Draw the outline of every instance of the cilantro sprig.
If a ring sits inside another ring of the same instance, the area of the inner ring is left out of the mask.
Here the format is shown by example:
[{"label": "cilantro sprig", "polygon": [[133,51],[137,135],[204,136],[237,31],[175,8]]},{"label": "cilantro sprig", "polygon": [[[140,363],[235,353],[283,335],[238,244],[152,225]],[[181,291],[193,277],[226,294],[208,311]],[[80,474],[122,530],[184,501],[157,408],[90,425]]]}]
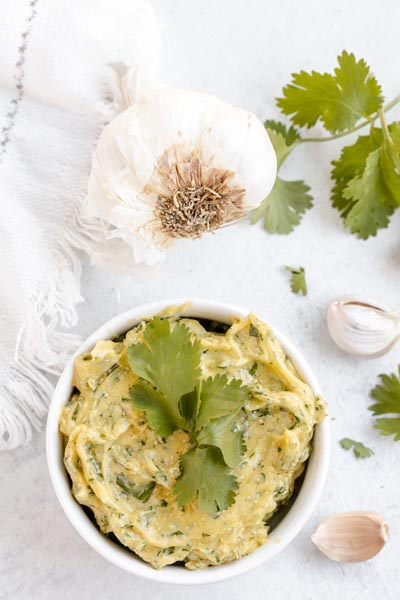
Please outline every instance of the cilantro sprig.
[{"label": "cilantro sprig", "polygon": [[129,346],[127,354],[130,368],[141,379],[129,391],[131,401],[136,409],[144,411],[149,425],[160,437],[167,437],[180,428],[190,434],[192,448],[182,456],[180,462],[181,472],[174,489],[177,502],[183,506],[197,497],[200,510],[212,514],[227,508],[234,502],[237,483],[232,470],[239,462],[244,451],[243,435],[235,429],[238,415],[249,396],[249,390],[237,379],[229,380],[224,374],[204,379],[200,366],[201,350],[199,339],[192,341],[189,330],[183,323],[175,322],[172,328],[169,320],[156,317],[148,321],[143,334],[144,342]]},{"label": "cilantro sprig", "polygon": [[[292,123],[290,127],[279,121],[267,120],[265,126],[275,150],[279,169],[293,150],[301,144],[309,142],[323,142],[344,137],[363,128],[369,128],[368,134],[360,136],[353,144],[344,147],[338,159],[333,161],[331,175],[333,182],[331,196],[332,204],[339,212],[347,229],[363,240],[376,235],[379,229],[387,227],[392,214],[400,205],[400,122],[386,123],[385,113],[400,102],[400,95],[384,106],[381,87],[363,59],[357,60],[354,54],[344,51],[337,58],[338,64],[332,73],[325,73],[301,71],[292,75],[292,81],[284,87],[282,97],[277,99],[277,104],[283,114],[288,116]],[[251,216],[252,224],[262,219],[265,230],[271,233],[285,234],[291,232],[301,221],[303,215],[313,204],[309,186],[302,180],[286,181],[279,174],[271,193]],[[330,135],[323,137],[306,137],[297,127],[310,128],[319,122]]]},{"label": "cilantro sprig", "polygon": [[398,367],[398,374],[394,373],[389,375],[383,374],[380,375],[381,383],[374,387],[370,394],[376,402],[368,408],[375,416],[386,415],[377,419],[375,427],[380,431],[381,435],[388,436],[393,435],[395,441],[400,441],[400,364]]}]

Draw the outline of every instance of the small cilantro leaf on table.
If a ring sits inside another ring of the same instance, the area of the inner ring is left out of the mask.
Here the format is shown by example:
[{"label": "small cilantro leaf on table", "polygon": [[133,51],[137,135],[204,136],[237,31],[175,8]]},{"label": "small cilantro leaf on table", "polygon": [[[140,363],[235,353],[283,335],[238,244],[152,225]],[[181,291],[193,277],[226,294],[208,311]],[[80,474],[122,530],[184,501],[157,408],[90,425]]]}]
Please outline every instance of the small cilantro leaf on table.
[{"label": "small cilantro leaf on table", "polygon": [[[400,415],[400,364],[398,370],[398,374],[394,373],[390,375],[382,374],[380,376],[381,383],[374,387],[370,394],[376,402],[368,408],[375,416],[380,415]],[[381,435],[389,436],[393,434],[395,442],[400,440],[400,417],[390,416],[377,418],[375,427],[380,431]]]},{"label": "small cilantro leaf on table", "polygon": [[183,455],[181,459],[182,471],[174,486],[174,492],[179,505],[184,506],[198,497],[199,509],[203,512],[213,515],[226,509],[233,504],[235,497],[235,490],[237,486],[237,482],[229,467],[225,462],[221,452],[218,448],[212,447],[201,448],[197,447]]},{"label": "small cilantro leaf on table", "polygon": [[354,455],[358,458],[367,458],[373,455],[374,453],[370,448],[366,447],[363,443],[353,440],[349,438],[343,438],[339,443],[343,449],[348,450],[353,449]]},{"label": "small cilantro leaf on table", "polygon": [[305,276],[305,269],[302,267],[297,268],[286,266],[285,269],[291,273],[291,279],[290,283],[292,292],[295,294],[301,293],[303,296],[307,296],[307,286]]}]

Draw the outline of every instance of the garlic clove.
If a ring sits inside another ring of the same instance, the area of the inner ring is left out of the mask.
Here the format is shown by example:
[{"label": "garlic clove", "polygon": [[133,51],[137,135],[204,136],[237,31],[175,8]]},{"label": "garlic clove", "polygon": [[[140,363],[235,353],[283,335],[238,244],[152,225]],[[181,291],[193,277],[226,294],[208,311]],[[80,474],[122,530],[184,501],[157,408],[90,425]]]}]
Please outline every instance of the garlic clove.
[{"label": "garlic clove", "polygon": [[329,304],[327,312],[327,321],[329,333],[337,345],[347,353],[355,356],[367,358],[376,358],[388,352],[398,340],[400,336],[400,318],[394,314],[392,309],[388,306],[375,300],[366,297],[345,295],[339,297]]},{"label": "garlic clove", "polygon": [[312,541],[322,553],[334,561],[354,563],[368,560],[375,556],[382,549],[389,537],[389,525],[382,516],[375,512],[354,512],[334,515],[323,520],[318,526],[315,532],[311,537]]}]

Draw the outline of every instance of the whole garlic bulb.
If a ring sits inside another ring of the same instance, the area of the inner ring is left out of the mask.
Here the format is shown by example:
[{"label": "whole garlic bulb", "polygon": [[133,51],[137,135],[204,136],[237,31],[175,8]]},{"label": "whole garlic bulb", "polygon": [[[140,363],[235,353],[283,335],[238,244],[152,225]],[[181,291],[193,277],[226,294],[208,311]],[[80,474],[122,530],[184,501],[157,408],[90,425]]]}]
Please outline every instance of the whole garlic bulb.
[{"label": "whole garlic bulb", "polygon": [[116,117],[104,128],[94,154],[87,196],[84,204],[83,217],[100,219],[104,227],[102,262],[117,262],[125,268],[140,263],[150,265],[157,263],[179,238],[196,238],[225,224],[236,220],[255,207],[270,193],[276,177],[276,156],[269,138],[261,122],[252,114],[209,95],[167,87],[159,87],[145,93],[130,107]]},{"label": "whole garlic bulb", "polygon": [[382,549],[389,537],[389,526],[385,519],[376,512],[359,512],[345,513],[334,515],[323,520],[318,526],[311,539],[318,549],[329,558],[336,561],[353,563],[365,561],[373,557]]},{"label": "whole garlic bulb", "polygon": [[400,337],[400,318],[394,314],[391,308],[375,300],[359,296],[344,295],[331,302],[327,311],[327,323],[331,337],[340,348],[349,354],[360,357],[369,358],[377,358],[390,350]]}]

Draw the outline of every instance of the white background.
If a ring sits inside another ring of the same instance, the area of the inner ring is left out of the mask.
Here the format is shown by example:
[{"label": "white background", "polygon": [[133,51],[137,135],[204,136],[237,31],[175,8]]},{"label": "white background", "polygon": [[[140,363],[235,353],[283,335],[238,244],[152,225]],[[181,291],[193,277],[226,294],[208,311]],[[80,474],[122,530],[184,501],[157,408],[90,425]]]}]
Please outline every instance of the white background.
[{"label": "white background", "polygon": [[[65,599],[96,600],[120,598],[144,600],[162,597],[167,600],[231,598],[302,600],[326,598],[397,600],[400,546],[399,519],[400,487],[400,444],[381,437],[373,428],[373,419],[367,408],[371,401],[368,395],[379,373],[393,371],[400,360],[400,346],[385,357],[367,363],[343,356],[330,341],[325,324],[325,308],[330,300],[343,293],[359,292],[375,296],[400,309],[400,210],[388,229],[364,243],[345,232],[338,214],[329,205],[329,162],[339,152],[341,143],[302,147],[286,162],[284,174],[289,178],[305,178],[312,188],[316,206],[306,215],[300,227],[291,236],[269,236],[259,227],[242,224],[196,242],[181,243],[159,270],[126,277],[110,275],[84,263],[80,332],[85,336],[108,318],[129,307],[160,298],[191,295],[228,301],[262,313],[304,351],[319,379],[328,403],[333,436],[330,476],[314,516],[291,545],[264,566],[238,579],[199,588],[168,586],[141,580],[119,571],[91,550],[67,522],[51,488],[45,461],[43,432],[35,435],[32,445],[1,456],[0,599]],[[273,102],[292,73],[301,69],[331,69],[339,52],[344,48],[367,60],[381,83],[388,100],[400,92],[399,49],[400,6],[396,0],[365,1],[277,0],[152,0],[163,26],[163,77],[167,83],[217,94],[230,102],[252,110],[262,119],[279,116]],[[353,565],[334,564],[317,552],[309,538],[320,519],[335,512],[372,509],[384,514],[391,526],[393,536],[381,554],[368,563]],[[292,295],[283,266],[305,266],[310,294],[305,298]],[[337,443],[344,435],[363,441],[375,451],[374,457],[362,461],[341,449]]]}]

